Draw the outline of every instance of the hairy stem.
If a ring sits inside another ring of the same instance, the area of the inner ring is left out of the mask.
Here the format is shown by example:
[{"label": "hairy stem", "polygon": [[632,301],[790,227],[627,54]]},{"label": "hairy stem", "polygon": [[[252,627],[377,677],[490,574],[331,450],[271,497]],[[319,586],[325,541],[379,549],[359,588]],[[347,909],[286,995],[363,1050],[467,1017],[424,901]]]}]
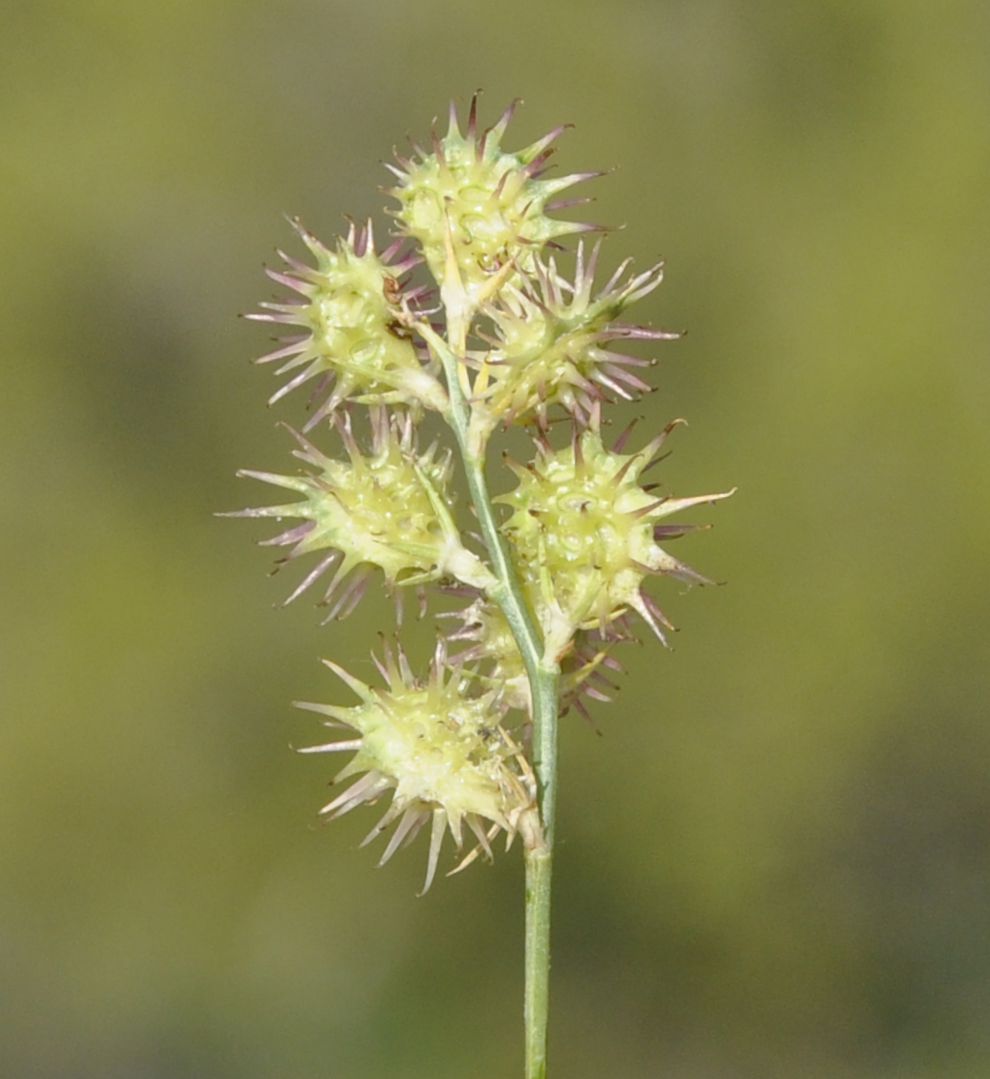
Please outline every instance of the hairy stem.
[{"label": "hairy stem", "polygon": [[559,672],[555,659],[546,656],[541,635],[530,611],[504,539],[499,532],[484,470],[484,451],[470,435],[470,408],[464,390],[464,363],[457,358],[464,350],[466,323],[460,319],[449,319],[450,344],[425,325],[417,326],[444,365],[450,406],[447,417],[456,437],[473,506],[498,583],[490,595],[504,613],[522,657],[528,677],[532,706],[534,764],[537,780],[542,842],[525,850],[526,875],[525,896],[525,978],[524,1003],[526,1079],[546,1079],[549,994],[551,886],[557,779],[557,733]]}]

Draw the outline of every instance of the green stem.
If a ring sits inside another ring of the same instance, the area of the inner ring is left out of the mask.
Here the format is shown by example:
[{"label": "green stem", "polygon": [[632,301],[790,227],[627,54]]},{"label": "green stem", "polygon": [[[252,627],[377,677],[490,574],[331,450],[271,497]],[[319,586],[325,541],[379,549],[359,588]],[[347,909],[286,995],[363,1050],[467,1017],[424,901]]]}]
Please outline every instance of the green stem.
[{"label": "green stem", "polygon": [[542,638],[530,612],[506,544],[498,529],[484,471],[483,449],[471,443],[470,408],[463,392],[459,361],[453,349],[463,350],[464,329],[452,329],[450,345],[427,327],[418,327],[443,362],[450,402],[448,420],[456,436],[472,502],[498,583],[490,595],[503,611],[525,664],[532,699],[533,751],[543,841],[525,849],[526,878],[525,899],[525,975],[524,1006],[526,1079],[546,1079],[549,994],[551,884],[556,800],[558,691],[559,673],[555,658],[545,656]]},{"label": "green stem", "polygon": [[526,851],[526,864],[525,989],[524,994],[525,1049],[525,1079],[547,1079],[547,1025],[549,1005],[551,877],[552,873],[552,852]]}]

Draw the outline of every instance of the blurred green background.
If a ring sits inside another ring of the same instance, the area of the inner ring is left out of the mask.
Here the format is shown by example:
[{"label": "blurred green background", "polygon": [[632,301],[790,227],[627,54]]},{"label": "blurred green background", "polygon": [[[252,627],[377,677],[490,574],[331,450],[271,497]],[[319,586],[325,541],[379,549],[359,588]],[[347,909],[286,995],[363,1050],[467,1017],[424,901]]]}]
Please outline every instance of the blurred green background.
[{"label": "blurred green background", "polygon": [[608,240],[606,259],[667,257],[668,279],[640,315],[690,335],[660,349],[659,393],[634,409],[651,427],[687,415],[663,478],[680,494],[739,484],[739,495],[709,514],[718,526],[675,551],[729,586],[685,595],[669,584],[656,592],[682,629],[675,652],[631,648],[620,703],[594,709],[602,738],[576,717],[565,721],[554,971],[553,1074],[563,1077],[978,1077],[990,1075],[990,730],[988,726],[987,240],[990,9],[979,3],[547,2],[543,4],[173,2],[8,4],[0,83],[4,327],[8,392],[1,435],[4,516],[0,784],[0,1075],[44,1079],[328,1079],[506,1077],[521,1074],[521,868],[514,856],[439,883],[420,900],[423,842],[381,872],[356,844],[371,822],[368,810],[324,830],[314,824],[329,766],[288,752],[315,730],[290,699],[345,699],[316,657],[329,654],[360,672],[388,606],[375,596],[345,625],[320,628],[311,606],[272,612],[290,582],[265,578],[264,528],[210,516],[265,499],[235,468],[287,468],[286,442],[263,403],[272,382],[246,362],[264,347],[265,332],[234,317],[270,293],[260,269],[275,245],[293,245],[283,210],[329,240],[347,213],[378,216],[389,149],[480,85],[487,122],[515,95],[528,99],[507,142],[513,149],[563,120],[577,123],[560,148],[561,168],[621,167],[596,185],[594,218],[630,226]]}]

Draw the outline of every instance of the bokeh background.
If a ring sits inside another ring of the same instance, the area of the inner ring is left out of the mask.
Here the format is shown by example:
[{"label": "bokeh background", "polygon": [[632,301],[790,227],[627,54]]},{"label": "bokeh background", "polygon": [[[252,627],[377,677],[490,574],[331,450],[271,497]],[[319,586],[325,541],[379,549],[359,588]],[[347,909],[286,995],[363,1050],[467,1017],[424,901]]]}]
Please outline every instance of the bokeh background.
[{"label": "bokeh background", "polygon": [[0,829],[0,1074],[16,1079],[329,1079],[499,1077],[521,1074],[521,868],[514,856],[439,883],[421,900],[422,845],[379,872],[358,845],[369,811],[325,829],[314,825],[328,764],[289,752],[315,731],[289,700],[343,698],[317,657],[329,654],[360,672],[389,608],[375,596],[345,625],[321,628],[311,606],[272,611],[290,583],[253,544],[266,530],[210,514],[265,499],[235,468],[286,468],[287,444],[264,405],[270,377],[246,362],[264,348],[265,332],[234,317],[268,294],[261,264],[291,240],[285,210],[329,240],[347,213],[380,215],[389,149],[480,86],[488,122],[517,94],[525,97],[509,146],[574,120],[560,151],[562,169],[621,166],[596,186],[595,218],[629,227],[607,241],[607,261],[668,259],[668,279],[640,313],[690,335],[660,349],[659,393],[632,410],[651,427],[687,415],[663,478],[679,494],[739,485],[737,498],[710,511],[718,526],[676,550],[727,588],[658,592],[681,629],[675,652],[630,647],[620,703],[564,722],[552,1051],[558,1077],[974,1079],[990,1074],[990,735],[988,705],[988,146],[990,8],[977,2],[520,2],[62,2],[7,5],[0,82],[4,353]]}]

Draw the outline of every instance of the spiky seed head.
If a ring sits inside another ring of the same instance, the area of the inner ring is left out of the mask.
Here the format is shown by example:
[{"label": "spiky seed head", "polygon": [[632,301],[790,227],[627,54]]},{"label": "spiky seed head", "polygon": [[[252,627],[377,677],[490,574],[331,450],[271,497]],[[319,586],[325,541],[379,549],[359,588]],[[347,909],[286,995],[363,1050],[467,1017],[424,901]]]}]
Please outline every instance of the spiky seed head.
[{"label": "spiky seed head", "polygon": [[320,810],[324,816],[337,817],[366,802],[375,802],[391,792],[391,804],[365,841],[369,842],[397,824],[380,863],[386,862],[400,845],[411,840],[428,821],[432,824],[425,892],[434,878],[444,833],[449,830],[458,849],[463,846],[465,827],[484,853],[490,857],[490,840],[505,831],[509,842],[520,831],[527,843],[539,840],[534,780],[518,747],[501,725],[502,708],[496,690],[473,696],[471,680],[447,668],[442,650],[435,656],[427,679],[414,678],[404,653],[386,650],[384,663],[376,659],[385,687],[369,687],[333,663],[325,661],[360,697],[360,705],[345,707],[300,702],[300,706],[328,716],[328,726],[348,728],[358,737],[311,747],[303,752],[355,751],[351,761],[336,775],[334,783],[362,776]]},{"label": "spiky seed head", "polygon": [[[525,665],[506,618],[497,605],[480,596],[454,615],[462,624],[446,639],[467,644],[455,657],[458,663],[469,665],[481,682],[498,688],[506,707],[526,712],[530,710],[531,697]],[[610,689],[617,688],[605,679],[602,668],[621,669],[610,655],[611,649],[618,641],[626,639],[613,624],[607,637],[595,631],[578,630],[563,656],[559,657],[561,706],[564,711],[572,705],[586,715],[585,698],[607,700],[601,684]],[[529,598],[541,624],[552,624],[552,619],[541,607],[539,594],[531,591]]]},{"label": "spiky seed head", "polygon": [[299,298],[284,303],[261,303],[262,311],[247,317],[300,329],[305,332],[283,339],[279,348],[260,358],[259,363],[283,361],[276,374],[291,376],[271,399],[271,404],[299,386],[318,378],[317,391],[327,393],[307,425],[307,430],[350,398],[366,404],[404,405],[439,410],[446,408],[446,393],[400,325],[403,303],[415,298],[415,292],[403,291],[402,276],[418,259],[402,258],[394,244],[380,254],[375,249],[371,223],[361,229],[351,228],[346,238],[339,239],[335,249],[327,248],[295,219],[292,223],[316,261],[314,268],[283,254],[287,267],[284,271],[267,271],[272,279],[296,293]]},{"label": "spiky seed head", "polygon": [[623,353],[628,341],[677,339],[677,333],[618,322],[626,308],[655,289],[662,282],[662,262],[639,274],[624,276],[630,261],[623,263],[600,293],[593,295],[594,277],[601,245],[595,245],[586,260],[584,246],[579,244],[574,282],[560,275],[553,260],[534,259],[531,278],[502,288],[497,301],[484,309],[494,328],[494,347],[479,359],[486,369],[487,385],[475,409],[475,422],[490,431],[497,423],[524,423],[535,418],[545,423],[549,407],[559,404],[577,420],[587,422],[596,403],[618,397],[630,401],[652,388],[631,369],[649,367],[652,361]]},{"label": "spiky seed head", "polygon": [[[350,572],[360,566],[380,567],[389,587],[423,582],[450,576],[479,589],[489,588],[493,578],[480,560],[463,546],[450,514],[449,482],[452,468],[449,451],[440,452],[435,444],[422,452],[416,448],[411,420],[377,409],[372,412],[370,453],[362,453],[352,433],[348,415],[338,416],[336,423],[349,457],[345,461],[328,457],[300,435],[293,433],[299,447],[294,454],[311,468],[304,474],[289,476],[243,470],[238,474],[289,489],[303,498],[283,504],[240,511],[235,516],[303,519],[302,523],[264,542],[268,545],[289,547],[288,559],[316,552],[330,552],[289,598],[294,599],[326,572],[333,571],[323,602],[331,603]],[[330,615],[341,613],[334,602]]]},{"label": "spiky seed head", "polygon": [[590,230],[591,226],[558,220],[547,215],[555,209],[554,199],[559,193],[597,174],[575,174],[554,179],[542,178],[553,143],[565,128],[557,128],[521,151],[508,152],[500,145],[516,104],[509,107],[498,122],[480,134],[476,126],[476,98],[472,103],[466,134],[460,131],[456,111],[452,106],[448,131],[443,137],[434,132],[431,153],[416,147],[409,158],[397,154],[397,166],[389,166],[398,181],[390,192],[400,203],[396,215],[404,234],[418,241],[433,277],[439,284],[445,277],[449,241],[465,291],[476,294],[490,276],[512,261],[525,269],[532,255],[554,238]]},{"label": "spiky seed head", "polygon": [[502,527],[515,549],[522,572],[530,587],[541,589],[543,602],[556,607],[572,628],[596,628],[605,636],[612,620],[629,609],[639,612],[662,641],[671,625],[642,587],[648,575],[668,574],[688,583],[712,583],[670,555],[656,542],[657,522],[681,510],[728,497],[733,491],[690,498],[658,498],[639,485],[639,476],[655,456],[676,421],[639,454],[627,455],[605,448],[597,422],[575,434],[569,446],[556,452],[541,444],[531,467],[513,466],[519,482],[514,490],[497,498],[513,511]]},{"label": "spiky seed head", "polygon": [[479,597],[455,614],[462,625],[448,636],[449,640],[466,642],[467,647],[455,657],[458,663],[472,665],[485,680],[500,688],[506,707],[527,711],[530,703],[529,683],[523,660],[508,623],[498,606],[483,597]]}]

